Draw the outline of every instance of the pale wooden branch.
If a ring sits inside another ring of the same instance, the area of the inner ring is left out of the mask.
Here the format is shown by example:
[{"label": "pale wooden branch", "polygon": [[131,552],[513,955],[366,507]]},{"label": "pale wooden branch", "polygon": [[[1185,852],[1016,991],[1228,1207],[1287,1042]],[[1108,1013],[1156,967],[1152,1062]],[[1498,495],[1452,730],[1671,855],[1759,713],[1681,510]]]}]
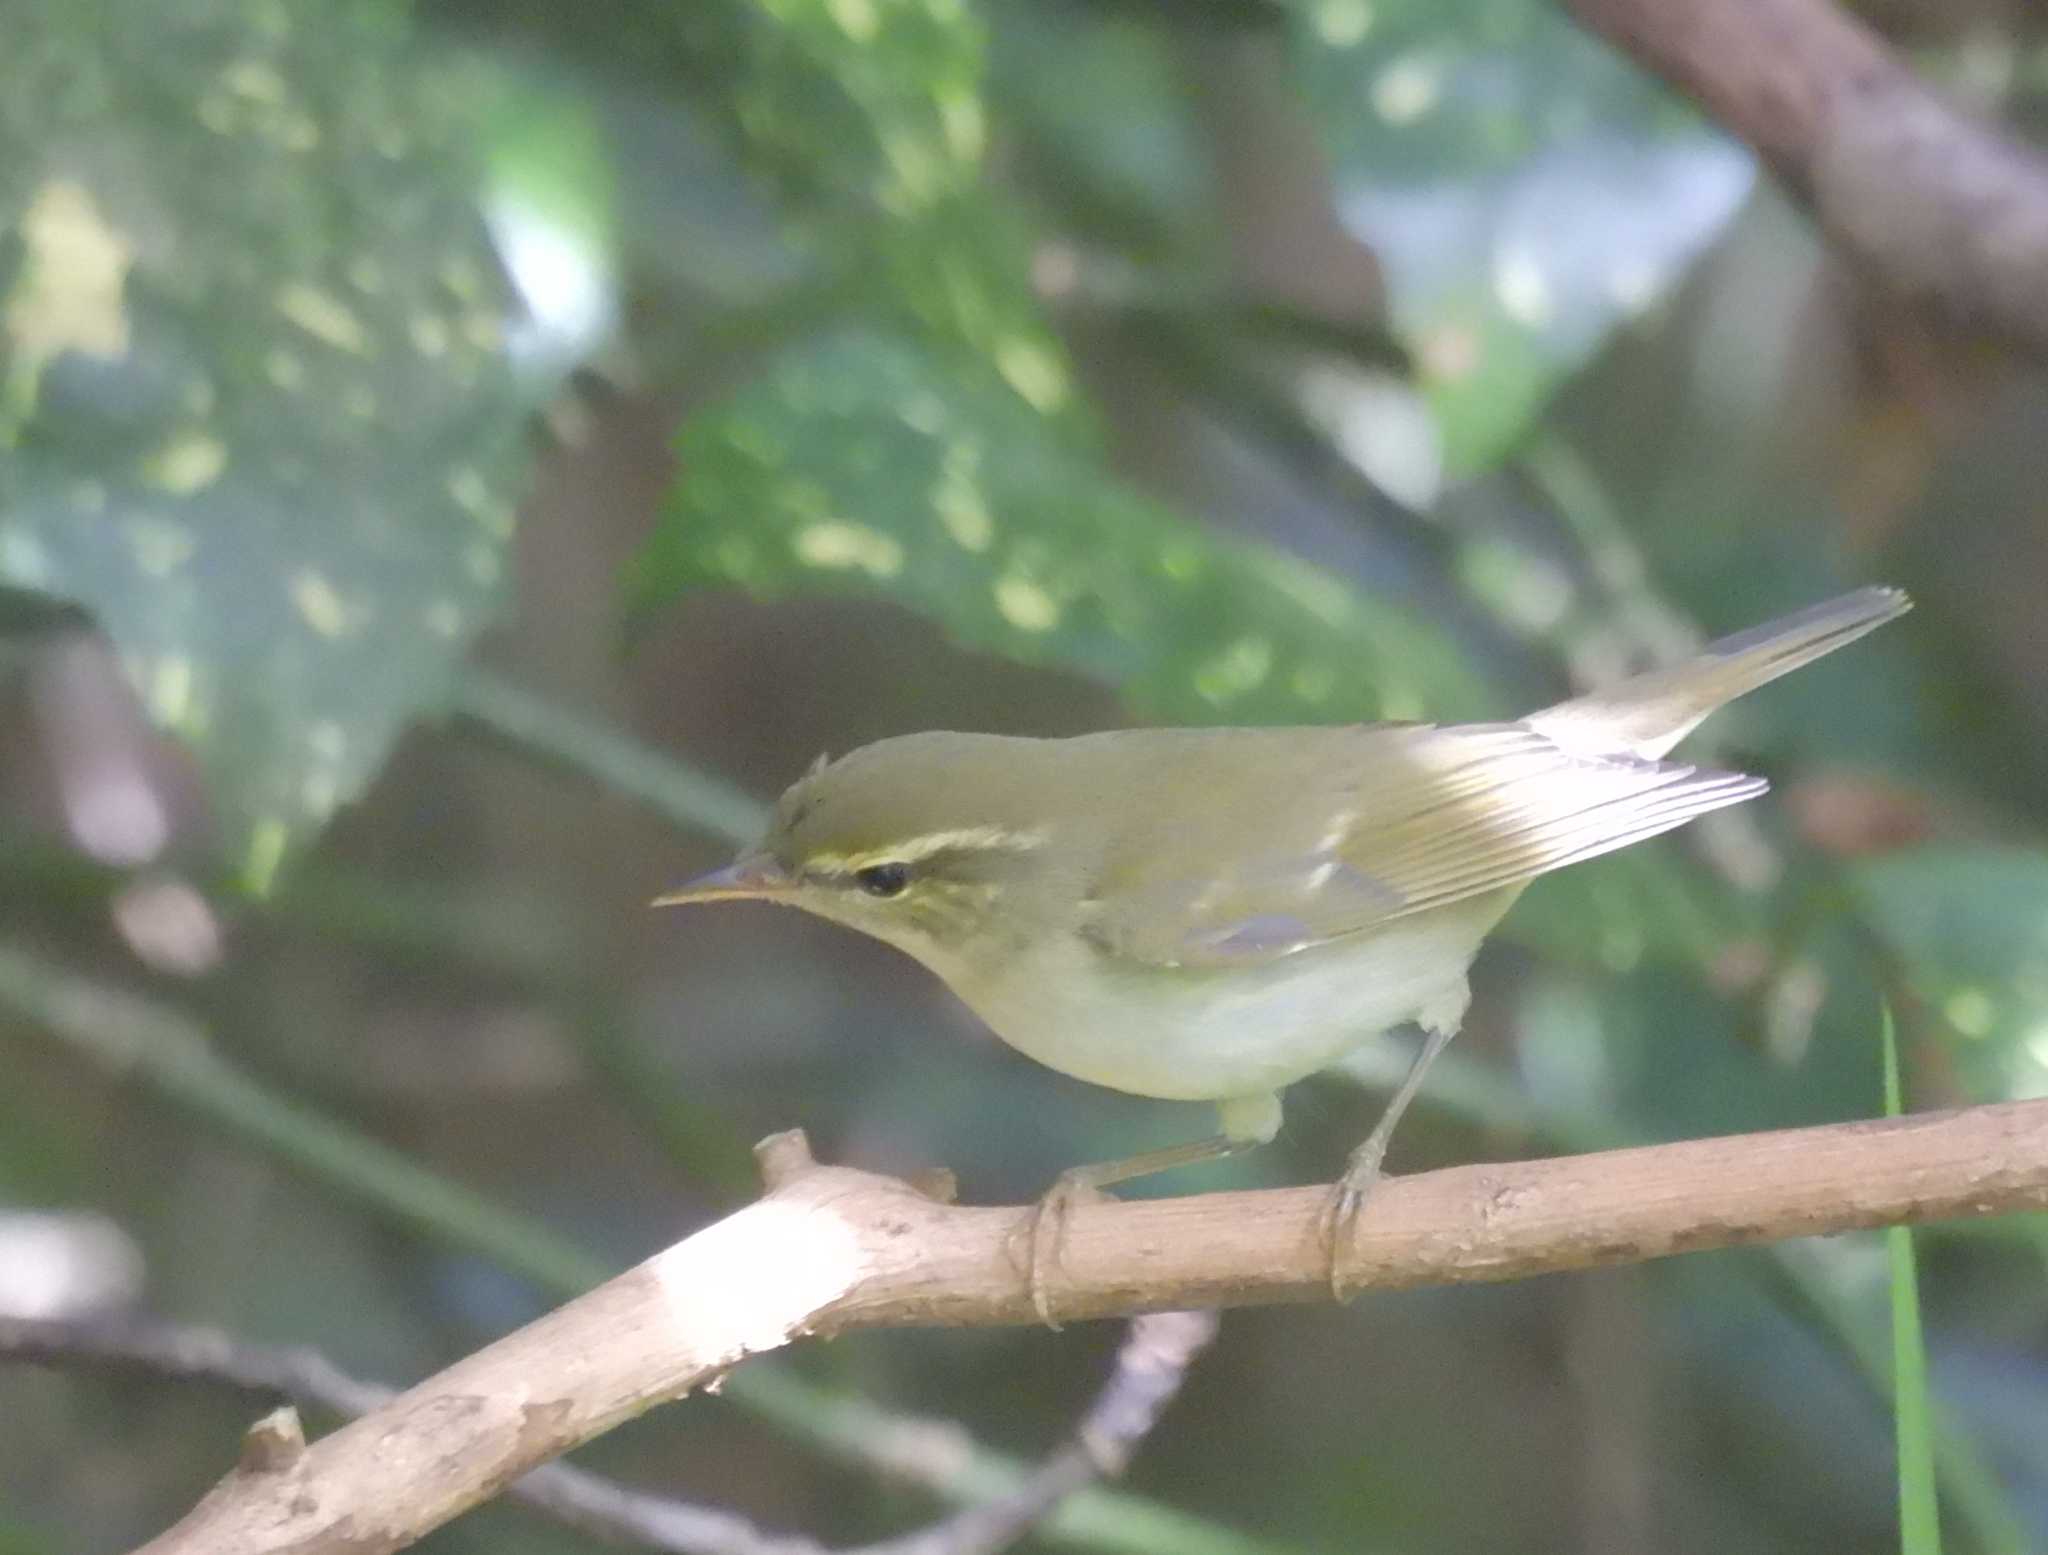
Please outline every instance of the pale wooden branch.
[{"label": "pale wooden branch", "polygon": [[[1041,1522],[1068,1496],[1106,1475],[1120,1474],[1217,1330],[1214,1312],[1166,1312],[1135,1317],[1108,1378],[1066,1443],[1014,1487],[901,1537],[836,1552],[806,1537],[766,1532],[735,1513],[630,1487],[564,1463],[546,1463],[513,1482],[505,1493],[541,1515],[616,1543],[635,1544],[671,1555],[993,1555]],[[353,1377],[315,1349],[265,1345],[213,1329],[127,1316],[62,1320],[0,1317],[0,1361],[223,1385],[355,1417],[382,1407],[397,1391]],[[259,1475],[288,1469],[306,1447],[295,1410],[287,1406],[261,1418],[245,1435],[240,1471]],[[956,1457],[946,1441],[937,1456]]]},{"label": "pale wooden branch", "polygon": [[1690,95],[1731,132],[1749,143],[1837,243],[1892,292],[1934,303],[1954,318],[1999,330],[2035,351],[2048,350],[2048,160],[1940,95],[1910,71],[1870,27],[1832,0],[1562,0],[1575,19]]},{"label": "pale wooden branch", "polygon": [[[182,1521],[145,1547],[149,1555],[253,1555],[267,1551],[371,1555],[400,1548],[535,1467],[654,1405],[709,1385],[742,1361],[802,1338],[866,1327],[1027,1323],[1036,1320],[1020,1260],[1028,1211],[951,1207],[890,1178],[813,1164],[799,1134],[763,1142],[768,1195],[321,1439],[283,1467],[238,1467]],[[1346,1285],[1360,1289],[1508,1279],[1803,1235],[2048,1207],[2048,1100],[1522,1163],[1462,1167],[1383,1182],[1343,1260]],[[1179,1308],[1325,1299],[1330,1281],[1318,1234],[1328,1190],[1308,1188],[1078,1206],[1067,1227],[1057,1291],[1062,1317],[1082,1318]]]}]

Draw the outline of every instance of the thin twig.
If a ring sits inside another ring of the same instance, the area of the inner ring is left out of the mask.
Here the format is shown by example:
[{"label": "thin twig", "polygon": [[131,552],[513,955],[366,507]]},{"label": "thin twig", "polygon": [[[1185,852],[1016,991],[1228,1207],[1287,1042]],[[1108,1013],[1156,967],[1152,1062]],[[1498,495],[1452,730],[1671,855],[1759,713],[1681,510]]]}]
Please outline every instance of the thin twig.
[{"label": "thin twig", "polygon": [[477,667],[466,669],[450,693],[449,712],[465,724],[520,753],[593,780],[641,802],[674,824],[740,845],[754,841],[767,821],[767,807],[730,783],[663,754],[611,728]]},{"label": "thin twig", "polygon": [[1030,1478],[1007,1496],[967,1509],[906,1537],[871,1545],[848,1555],[995,1555],[1032,1529],[1066,1498],[1099,1478],[1118,1476],[1178,1391],[1195,1358],[1214,1340],[1219,1320],[1214,1311],[1179,1311],[1143,1314],[1132,1321],[1110,1376],[1078,1426],[1072,1441],[1047,1459]]},{"label": "thin twig", "polygon": [[[1065,1446],[1050,1456],[1016,1488],[903,1537],[844,1551],[839,1555],[994,1555],[1031,1530],[1069,1496],[1099,1478],[1120,1474],[1218,1328],[1215,1313],[1160,1313],[1135,1318],[1109,1377]],[[397,1390],[354,1378],[313,1348],[263,1345],[216,1329],[134,1318],[58,1321],[0,1317],[0,1361],[217,1384],[354,1418],[390,1402]],[[767,1533],[734,1513],[634,1489],[560,1462],[535,1469],[508,1487],[506,1495],[557,1522],[597,1536],[677,1555],[831,1555],[826,1547],[806,1537]]]}]

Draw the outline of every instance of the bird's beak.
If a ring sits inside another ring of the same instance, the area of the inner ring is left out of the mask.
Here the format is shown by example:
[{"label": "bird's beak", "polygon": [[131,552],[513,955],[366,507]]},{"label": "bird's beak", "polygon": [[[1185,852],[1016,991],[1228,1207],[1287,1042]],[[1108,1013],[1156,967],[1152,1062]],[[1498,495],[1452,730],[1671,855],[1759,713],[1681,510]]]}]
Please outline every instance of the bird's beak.
[{"label": "bird's beak", "polygon": [[682,905],[719,900],[772,898],[785,892],[793,882],[771,854],[746,854],[727,867],[696,877],[675,890],[657,897],[651,905],[660,906]]}]

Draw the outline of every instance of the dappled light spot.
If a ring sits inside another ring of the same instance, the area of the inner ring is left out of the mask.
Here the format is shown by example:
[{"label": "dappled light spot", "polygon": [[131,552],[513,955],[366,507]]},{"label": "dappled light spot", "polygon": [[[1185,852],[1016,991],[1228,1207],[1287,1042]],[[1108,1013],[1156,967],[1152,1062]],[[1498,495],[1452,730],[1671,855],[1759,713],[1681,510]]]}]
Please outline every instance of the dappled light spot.
[{"label": "dappled light spot", "polygon": [[144,463],[143,477],[148,483],[180,496],[190,495],[211,486],[228,464],[228,449],[220,439],[204,432],[189,430],[175,436]]},{"label": "dappled light spot", "polygon": [[[900,416],[904,423],[913,429],[928,436],[936,436],[947,421],[946,405],[938,396],[923,391],[906,397],[900,408]],[[746,429],[735,428],[736,435]]]},{"label": "dappled light spot", "polygon": [[933,505],[947,534],[962,548],[976,554],[987,550],[995,534],[995,522],[978,479],[983,450],[978,443],[960,441],[949,446],[942,462],[940,478],[932,494]]},{"label": "dappled light spot", "polygon": [[899,541],[866,526],[840,521],[809,524],[794,537],[794,550],[798,560],[808,566],[829,569],[855,569],[877,578],[891,577],[902,571],[904,551]]},{"label": "dappled light spot", "polygon": [[5,322],[17,358],[10,375],[32,383],[44,364],[67,349],[108,360],[124,355],[129,347],[129,326],[123,292],[136,253],[128,238],[104,218],[90,190],[72,180],[52,179],[41,186],[21,216],[18,229],[23,248],[20,272],[7,303]]},{"label": "dappled light spot", "polygon": [[1555,319],[1556,303],[1551,284],[1539,260],[1526,247],[1510,246],[1496,253],[1493,278],[1494,290],[1502,309],[1510,318],[1530,329],[1547,328]]},{"label": "dappled light spot", "polygon": [[1990,992],[1978,987],[1955,989],[1942,1003],[1943,1016],[1956,1032],[1966,1037],[1979,1038],[1986,1036],[1993,1030],[1997,1017],[1997,1005]]},{"label": "dappled light spot", "polygon": [[22,587],[47,587],[53,580],[53,572],[48,552],[40,540],[25,531],[10,528],[0,530],[0,573],[16,585]]},{"label": "dappled light spot", "polygon": [[1632,318],[1642,315],[1655,303],[1669,281],[1671,267],[1647,256],[1634,255],[1615,260],[1608,273],[1606,290],[1624,316]]},{"label": "dappled light spot", "polygon": [[1356,49],[1372,29],[1372,0],[1317,0],[1309,12],[1309,23],[1318,37],[1332,49]]},{"label": "dappled light spot", "polygon": [[445,319],[432,315],[417,315],[408,322],[408,335],[416,351],[424,357],[438,357],[446,354],[451,342],[451,332]]},{"label": "dappled light spot", "polygon": [[2013,1099],[2027,1099],[2048,1096],[2048,1022],[2032,1027],[2016,1046],[2009,1072],[2010,1093]]},{"label": "dappled light spot", "polygon": [[305,732],[306,745],[319,758],[331,762],[340,760],[346,751],[347,739],[344,729],[338,722],[330,719],[319,719],[310,724]]},{"label": "dappled light spot", "polygon": [[759,549],[750,537],[742,534],[734,534],[721,538],[714,550],[715,563],[725,577],[738,581],[750,580],[760,567]]},{"label": "dappled light spot", "polygon": [[1058,601],[1040,585],[1018,575],[1007,575],[996,581],[993,591],[996,606],[1003,619],[1020,630],[1037,633],[1050,630],[1060,622],[1061,610]]},{"label": "dappled light spot", "polygon": [[280,287],[273,300],[276,310],[290,322],[327,345],[358,355],[366,353],[369,345],[368,336],[360,319],[346,304],[332,294],[304,282],[292,282]]},{"label": "dappled light spot", "polygon": [[900,215],[911,215],[928,206],[949,187],[953,179],[954,165],[950,159],[939,154],[930,141],[919,135],[885,130],[882,137],[882,146],[888,167],[893,175],[881,192],[881,204]]},{"label": "dappled light spot", "polygon": [[493,544],[482,542],[472,542],[462,547],[462,569],[475,584],[487,589],[496,583],[503,574],[503,560],[499,549]]},{"label": "dappled light spot", "polygon": [[456,506],[476,520],[479,526],[494,539],[509,540],[514,528],[515,514],[513,507],[493,492],[483,472],[475,466],[461,465],[451,471],[447,480],[447,491]]},{"label": "dappled light spot", "polygon": [[319,123],[293,98],[289,84],[269,61],[249,59],[233,62],[222,70],[219,90],[205,94],[199,105],[199,118],[208,129],[220,134],[250,134],[292,152],[307,152],[320,145]]},{"label": "dappled light spot", "polygon": [[461,324],[464,342],[476,352],[494,354],[504,349],[506,342],[504,329],[501,321],[483,308],[472,308],[463,314]]},{"label": "dappled light spot", "polygon": [[449,640],[457,638],[463,630],[463,615],[461,609],[452,599],[442,598],[431,601],[423,612],[423,621],[428,631],[438,638]]},{"label": "dappled light spot", "polygon": [[291,579],[289,587],[291,600],[302,618],[315,632],[324,637],[335,638],[353,633],[365,623],[368,613],[365,607],[351,607],[328,578],[318,571],[309,568],[300,571]]},{"label": "dappled light spot", "polygon": [[1289,686],[1294,696],[1305,702],[1316,703],[1329,699],[1336,687],[1336,674],[1329,666],[1321,664],[1304,664],[1296,667],[1289,678]]},{"label": "dappled light spot", "polygon": [[466,255],[450,255],[443,260],[438,269],[438,279],[451,295],[465,304],[480,305],[492,300],[492,293],[475,261]]},{"label": "dappled light spot", "polygon": [[996,365],[1006,381],[1043,414],[1056,411],[1068,401],[1070,388],[1064,364],[1045,340],[1015,334],[998,342],[995,354]]},{"label": "dappled light spot", "polygon": [[1197,666],[1194,679],[1198,694],[1218,703],[1235,700],[1255,690],[1264,683],[1272,669],[1274,655],[1272,642],[1256,637],[1240,637],[1231,643],[1219,654]]},{"label": "dappled light spot", "polygon": [[1443,60],[1426,55],[1410,54],[1394,61],[1381,71],[1371,86],[1370,97],[1374,111],[1390,126],[1404,126],[1417,120],[1437,105],[1441,98],[1446,71]]},{"label": "dappled light spot", "polygon": [[1370,31],[1375,19],[1375,12],[1370,0],[1317,0],[1310,12],[1310,22],[1321,41],[1331,47],[1339,49],[1353,47],[1362,42]]},{"label": "dappled light spot", "polygon": [[184,729],[191,724],[194,706],[194,665],[190,658],[182,654],[168,654],[144,665],[139,677],[143,698],[154,720],[164,727]]},{"label": "dappled light spot", "polygon": [[257,819],[252,828],[244,863],[243,880],[245,887],[257,896],[267,895],[275,883],[277,872],[284,858],[289,838],[288,828],[282,818],[274,815],[266,815]]},{"label": "dappled light spot", "polygon": [[1391,374],[1331,363],[1311,365],[1301,372],[1297,390],[1305,411],[1327,432],[1349,461],[1391,497],[1418,511],[1430,510],[1440,494],[1444,478],[1441,441],[1433,415],[1415,388],[1404,379]]},{"label": "dappled light spot", "polygon": [[1354,606],[1353,598],[1344,584],[1333,576],[1283,554],[1273,553],[1265,569],[1271,582],[1296,603],[1320,619],[1332,625],[1348,622]]},{"label": "dappled light spot", "polygon": [[295,390],[302,386],[306,376],[303,360],[295,354],[281,347],[275,347],[266,353],[263,366],[265,375],[275,387],[288,391]]},{"label": "dappled light spot", "polygon": [[728,1361],[780,1346],[817,1313],[855,1288],[870,1271],[868,1254],[854,1228],[827,1204],[798,1204],[767,1197],[707,1227],[655,1256],[647,1265],[663,1292],[674,1328],[655,1342],[714,1347],[715,1358]]},{"label": "dappled light spot", "polygon": [[876,12],[874,0],[826,0],[826,10],[833,21],[853,42],[865,44],[873,40],[879,28],[880,20]]},{"label": "dappled light spot", "polygon": [[984,154],[986,143],[986,121],[980,97],[971,91],[940,86],[935,93],[943,134],[949,150],[962,162],[978,162]]},{"label": "dappled light spot", "polygon": [[198,549],[198,537],[191,524],[149,514],[139,514],[127,520],[124,528],[134,552],[136,564],[145,574],[158,579],[168,576],[189,561]]},{"label": "dappled light spot", "polygon": [[288,101],[289,89],[284,79],[267,60],[244,59],[229,63],[221,72],[221,83],[232,93],[253,103],[276,106]]},{"label": "dappled light spot", "polygon": [[1426,721],[1434,711],[1426,697],[1413,685],[1389,678],[1379,687],[1380,697],[1378,718],[1396,721]]}]

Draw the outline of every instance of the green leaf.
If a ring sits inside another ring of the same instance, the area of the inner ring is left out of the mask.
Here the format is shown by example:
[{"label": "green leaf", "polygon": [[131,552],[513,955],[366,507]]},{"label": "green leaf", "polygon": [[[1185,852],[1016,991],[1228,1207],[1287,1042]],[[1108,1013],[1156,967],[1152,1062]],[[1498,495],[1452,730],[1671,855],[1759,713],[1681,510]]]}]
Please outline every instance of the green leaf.
[{"label": "green leaf", "polygon": [[1115,684],[1144,712],[1178,721],[1317,721],[1498,713],[1487,691],[1436,627],[1396,606],[1367,602],[1339,579],[1265,547],[1226,542],[1184,522],[1109,477],[1035,407],[986,372],[877,332],[853,332],[778,359],[762,379],[687,426],[677,446],[685,477],[633,576],[633,601],[644,610],[697,586],[736,586],[763,598],[805,591],[855,592],[894,600],[939,620],[962,642],[1030,661],[1063,665]]},{"label": "green leaf", "polygon": [[955,0],[749,0],[752,25],[738,28],[728,127],[746,162],[776,175],[791,240],[837,281],[846,305],[912,334],[968,350],[990,364],[1020,394],[1050,416],[1075,413],[1064,355],[1040,316],[1029,275],[1030,236],[1021,213],[992,189],[984,170],[988,117],[984,90],[986,39],[978,14]]},{"label": "green leaf", "polygon": [[1515,447],[1560,381],[1591,355],[1609,331],[1656,302],[1733,214],[1754,178],[1749,155],[1681,106],[1678,99],[1551,8],[1515,0],[1311,0],[1295,9],[1294,51],[1316,120],[1334,160],[1345,215],[1386,262],[1396,323],[1409,338],[1442,428],[1447,464],[1453,474],[1488,468]]},{"label": "green leaf", "polygon": [[35,0],[13,18],[0,80],[0,583],[82,605],[109,632],[155,720],[193,746],[206,770],[224,836],[248,879],[261,885],[287,850],[363,786],[407,717],[436,700],[447,669],[501,599],[525,409],[507,360],[508,300],[471,203],[482,83],[422,60],[399,8],[372,0],[305,8],[254,0]]},{"label": "green leaf", "polygon": [[[1891,1290],[1893,1353],[1893,1403],[1896,1423],[1902,1555],[1939,1555],[1941,1543],[1937,1493],[1934,1430],[1911,1228],[1895,1225],[1886,1231]],[[1882,1038],[1885,1115],[1892,1118],[1904,1115],[1894,1018],[1888,1006],[1883,1013]]]},{"label": "green leaf", "polygon": [[2048,1092],[2048,853],[2028,849],[1946,845],[1896,853],[1857,865],[1852,877],[1871,925],[1899,958],[1916,994],[1938,1013],[1958,1041],[1952,1051],[1960,1077],[1971,1095],[1990,1100]]}]

